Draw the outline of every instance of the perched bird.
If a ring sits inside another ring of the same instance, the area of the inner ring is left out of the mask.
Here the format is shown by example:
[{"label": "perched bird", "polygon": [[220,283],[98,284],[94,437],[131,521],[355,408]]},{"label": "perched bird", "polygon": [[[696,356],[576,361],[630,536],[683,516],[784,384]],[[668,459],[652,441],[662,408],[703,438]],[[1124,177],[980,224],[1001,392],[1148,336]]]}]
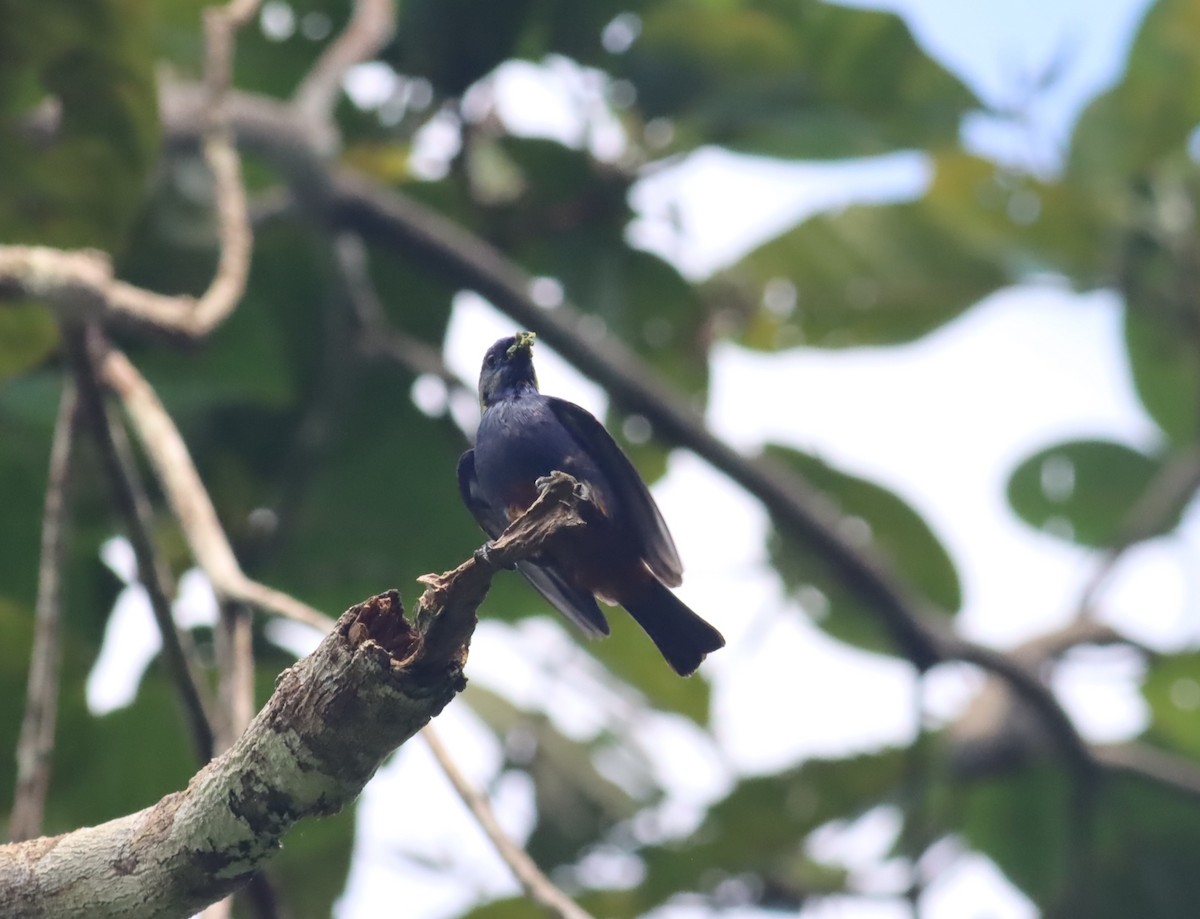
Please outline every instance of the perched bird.
[{"label": "perched bird", "polygon": [[458,481],[463,500],[488,536],[495,539],[512,520],[526,510],[538,496],[537,480],[557,470],[570,474],[587,488],[589,497],[600,513],[600,519],[560,537],[554,548],[516,566],[552,605],[592,637],[609,634],[609,626],[595,599],[625,607],[653,641],[674,670],[683,676],[693,673],[707,654],[725,645],[721,635],[669,591],[682,582],[682,564],[664,520],[636,469],[596,418],[576,404],[539,393],[532,358],[533,333],[523,332],[493,343],[484,356],[479,383],[482,414],[474,449],[463,454],[458,464]]}]

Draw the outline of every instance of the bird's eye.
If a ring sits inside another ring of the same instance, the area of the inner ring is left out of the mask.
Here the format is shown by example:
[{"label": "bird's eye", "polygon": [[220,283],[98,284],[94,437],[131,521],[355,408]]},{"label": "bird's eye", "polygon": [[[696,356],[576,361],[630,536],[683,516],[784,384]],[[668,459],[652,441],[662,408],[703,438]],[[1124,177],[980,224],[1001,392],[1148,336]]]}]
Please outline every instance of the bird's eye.
[{"label": "bird's eye", "polygon": [[488,353],[485,358],[485,366],[490,369],[495,367],[497,360],[495,353]]}]

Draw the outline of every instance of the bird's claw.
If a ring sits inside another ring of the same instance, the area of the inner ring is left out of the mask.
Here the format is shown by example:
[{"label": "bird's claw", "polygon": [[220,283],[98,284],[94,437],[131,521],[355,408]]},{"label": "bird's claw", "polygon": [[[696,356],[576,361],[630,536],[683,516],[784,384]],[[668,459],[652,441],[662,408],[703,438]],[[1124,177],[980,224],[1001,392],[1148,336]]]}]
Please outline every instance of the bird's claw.
[{"label": "bird's claw", "polygon": [[[590,502],[592,493],[590,486],[586,483],[576,480],[573,489],[573,494],[579,501]],[[553,483],[553,475],[549,476],[542,476],[536,479],[534,484],[540,493],[544,493]]]},{"label": "bird's claw", "polygon": [[492,568],[502,568],[506,570],[515,570],[516,566],[515,563],[503,564],[496,562],[493,555],[494,541],[489,540],[477,549],[473,554],[476,560]]}]

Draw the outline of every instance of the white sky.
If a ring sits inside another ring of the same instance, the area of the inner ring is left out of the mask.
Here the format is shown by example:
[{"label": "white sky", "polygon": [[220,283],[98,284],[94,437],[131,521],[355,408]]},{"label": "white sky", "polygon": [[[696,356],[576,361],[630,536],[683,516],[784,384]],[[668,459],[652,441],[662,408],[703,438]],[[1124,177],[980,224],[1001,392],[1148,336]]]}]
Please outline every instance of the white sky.
[{"label": "white sky", "polygon": [[[1003,484],[1017,461],[1055,440],[1094,435],[1152,449],[1158,434],[1131,391],[1121,347],[1120,305],[1111,294],[1074,295],[1051,285],[1003,290],[922,341],[895,348],[834,351],[800,349],[764,356],[723,343],[712,352],[709,422],[714,431],[749,452],[770,441],[798,446],[894,489],[920,511],[949,548],[964,584],[963,629],[974,638],[1006,646],[1065,621],[1097,561],[1093,555],[1021,525],[1008,509]],[[813,755],[836,755],[909,740],[914,732],[916,685],[909,665],[828,640],[785,596],[765,557],[762,508],[698,459],[677,450],[655,491],[688,569],[680,595],[719,627],[730,643],[703,666],[714,687],[713,739],[678,717],[660,716],[634,738],[671,790],[662,812],[683,832],[742,774],[775,770]],[[899,0],[880,4],[904,14],[921,43],[993,105],[1013,104],[1057,56],[1065,56],[1059,78],[1032,98],[1025,127],[981,115],[967,119],[963,137],[972,148],[1050,173],[1072,119],[1093,93],[1116,78],[1143,0]],[[907,153],[847,164],[781,164],[707,148],[642,182],[632,197],[640,215],[630,237],[674,260],[689,277],[702,277],[808,214],[854,201],[883,201],[917,194],[929,177],[921,156]],[[391,915],[402,884],[407,917],[438,919],[458,914],[478,897],[513,894],[517,887],[445,783],[421,742],[408,743],[369,785],[359,809],[356,857],[338,919]],[[602,676],[549,616],[513,627],[484,620],[473,643],[470,678],[533,708],[544,708],[564,732],[585,735],[620,724],[622,706],[604,696]],[[1200,542],[1200,514],[1192,511],[1178,533],[1132,551],[1101,598],[1106,616],[1158,648],[1198,641],[1197,587],[1185,571]],[[514,128],[577,142],[587,135],[573,105],[598,93],[590,78],[558,63],[546,67],[506,64],[495,87],[501,114]],[[1111,655],[1074,662],[1056,684],[1085,733],[1099,741],[1127,737],[1144,723],[1135,666]],[[995,919],[1025,919],[1036,912],[984,857],[948,848],[938,853],[941,870],[920,903],[924,919],[985,915]],[[897,826],[896,816],[881,809],[848,826],[830,828],[819,841],[820,853],[893,887],[872,893],[900,894],[905,878],[881,865]],[[514,326],[477,297],[462,294],[456,303],[446,346],[447,361],[463,377],[474,380],[483,349]],[[501,762],[496,742],[464,704],[454,704],[436,721],[444,739],[479,784],[493,783]],[[539,343],[537,358],[541,388],[602,413],[604,394]],[[961,668],[941,668],[926,687],[929,714],[951,718],[979,681]],[[505,776],[497,787],[496,811],[518,839],[533,825],[533,791],[521,776]],[[804,909],[806,917],[901,917],[908,907],[885,897],[830,900]],[[134,690],[94,676],[88,695],[95,707],[111,707]],[[377,68],[355,75],[354,98],[385,100]],[[443,788],[405,803],[406,824],[396,825],[391,803],[402,787]],[[432,132],[425,153],[435,164],[448,142],[444,130]],[[611,146],[613,126],[600,119],[591,143]],[[671,905],[655,915],[698,918],[700,909]],[[780,700],[787,714],[764,710],[763,699]],[[710,539],[713,518],[722,520],[722,540]],[[194,588],[192,605],[204,609],[203,589]],[[596,867],[623,877],[629,866]]]}]

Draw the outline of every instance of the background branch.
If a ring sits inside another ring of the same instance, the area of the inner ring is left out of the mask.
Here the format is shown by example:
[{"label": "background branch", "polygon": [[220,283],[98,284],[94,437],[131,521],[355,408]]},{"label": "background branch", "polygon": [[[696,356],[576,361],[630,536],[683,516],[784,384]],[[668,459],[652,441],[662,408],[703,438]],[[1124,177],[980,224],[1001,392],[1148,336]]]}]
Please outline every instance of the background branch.
[{"label": "background branch", "polygon": [[120,352],[111,349],[103,356],[100,371],[103,381],[119,396],[148,456],[197,562],[207,575],[220,596],[253,604],[275,614],[296,620],[324,632],[331,627],[332,621],[322,613],[288,595],[255,582],[243,573],[181,436],[150,385]]},{"label": "background branch", "polygon": [[292,99],[292,104],[300,118],[312,124],[332,124],[333,111],[341,92],[343,79],[352,66],[372,58],[386,46],[394,33],[396,13],[394,0],[356,0],[348,24],[335,40],[329,44],[296,89]]},{"label": "background branch", "polygon": [[98,447],[116,510],[132,547],[137,564],[137,576],[145,588],[162,641],[162,659],[179,699],[195,754],[201,763],[208,761],[214,753],[213,708],[203,691],[204,681],[198,667],[198,655],[189,635],[176,627],[172,610],[175,587],[171,573],[154,545],[152,511],[138,474],[135,460],[123,428],[111,418],[97,379],[93,352],[104,348],[97,329],[90,333],[67,329],[64,334],[67,352],[80,393],[81,408]]},{"label": "background branch", "polygon": [[67,523],[68,488],[71,472],[78,403],[75,386],[68,378],[63,385],[51,448],[42,522],[33,644],[31,651],[25,706],[17,748],[17,774],[9,830],[12,841],[29,839],[40,835],[51,773],[51,759],[55,743],[61,662],[62,573]]},{"label": "background branch", "polygon": [[499,855],[509,867],[529,898],[542,907],[551,915],[563,919],[592,919],[591,915],[581,908],[546,877],[524,849],[511,840],[500,825],[486,796],[473,786],[458,768],[432,726],[427,726],[422,732],[422,736],[443,771],[466,806],[493,844]]}]

